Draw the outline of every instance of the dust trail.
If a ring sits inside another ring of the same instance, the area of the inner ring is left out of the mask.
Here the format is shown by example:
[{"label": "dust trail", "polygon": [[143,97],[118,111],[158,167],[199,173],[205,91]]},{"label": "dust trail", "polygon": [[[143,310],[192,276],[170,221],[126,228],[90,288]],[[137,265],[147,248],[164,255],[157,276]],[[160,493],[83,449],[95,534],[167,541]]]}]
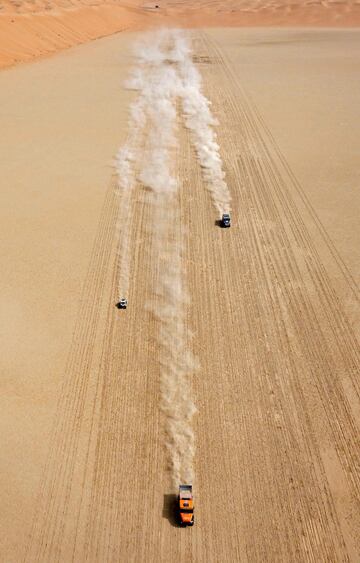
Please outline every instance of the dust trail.
[{"label": "dust trail", "polygon": [[175,32],[175,45],[173,57],[178,63],[178,70],[182,83],[181,98],[186,127],[191,131],[192,139],[207,186],[211,194],[214,204],[220,215],[230,212],[231,200],[230,192],[225,179],[225,175],[216,134],[213,128],[217,123],[210,110],[210,102],[202,92],[202,82],[201,77],[194,64],[192,58],[191,46],[185,37],[179,32]]},{"label": "dust trail", "polygon": [[126,86],[131,89],[140,91],[140,95],[131,105],[128,125],[130,133],[126,145],[120,148],[114,160],[117,179],[117,194],[119,198],[119,204],[117,228],[118,236],[119,271],[118,278],[118,299],[129,295],[130,265],[131,228],[133,216],[132,211],[132,198],[137,179],[137,174],[140,146],[143,139],[146,123],[146,109],[148,102],[146,89],[148,68],[147,70],[146,65],[156,61],[160,56],[159,45],[156,41],[153,45],[143,45],[139,43],[137,47],[137,55],[139,67],[135,69],[131,78],[127,81]]},{"label": "dust trail", "polygon": [[[134,169],[138,166],[137,178],[150,192],[152,211],[151,235],[153,244],[151,257],[155,275],[154,299],[149,306],[158,321],[159,328],[158,339],[160,347],[160,379],[161,409],[165,416],[166,444],[174,489],[181,483],[193,483],[193,467],[195,441],[192,426],[192,418],[196,410],[193,402],[189,376],[197,367],[196,362],[189,350],[190,337],[186,328],[185,315],[188,302],[182,256],[183,251],[182,234],[178,210],[178,195],[179,183],[173,172],[177,146],[176,139],[177,101],[183,88],[174,59],[174,45],[175,37],[172,32],[165,31],[154,35],[148,35],[144,43],[137,45],[138,66],[127,86],[139,91],[137,100],[131,109],[131,127],[138,132],[144,132],[144,150],[133,159],[133,152],[127,147],[120,155],[118,162],[119,177],[123,177],[122,188],[129,191],[134,183]],[[125,267],[125,276],[128,272]]]},{"label": "dust trail", "polygon": [[[220,215],[231,212],[231,196],[226,181],[215,129],[217,122],[211,113],[210,102],[202,92],[202,79],[192,60],[191,43],[181,30],[164,30],[150,36],[142,43],[138,43],[136,50],[138,64],[127,86],[140,92],[138,99],[131,107],[130,129],[132,130],[131,140],[125,148],[119,151],[117,162],[119,193],[124,193],[121,205],[119,230],[123,230],[119,265],[119,297],[128,295],[130,273],[129,268],[130,258],[129,254],[131,215],[131,199],[132,187],[135,181],[133,168],[135,157],[135,148],[139,143],[139,132],[145,128],[148,105],[155,86],[159,100],[167,100],[168,93],[162,91],[162,87],[171,88],[172,96],[180,98],[186,127],[191,131],[191,136],[205,181],[212,197],[213,202]],[[160,169],[162,165],[161,150],[153,155],[154,160],[152,174],[157,165],[159,181],[164,177]],[[159,135],[166,134],[166,127],[158,130]],[[167,71],[167,76],[160,76],[165,67]],[[167,80],[174,80],[173,84],[167,85]],[[152,81],[152,94],[148,88]],[[156,87],[154,77],[157,73],[157,82]],[[153,73],[153,79],[148,80]],[[163,77],[164,83],[160,83]]]},{"label": "dust trail", "polygon": [[180,483],[192,483],[194,478],[193,471],[193,461],[195,450],[195,441],[192,426],[192,418],[196,410],[192,398],[189,375],[197,366],[192,356],[188,351],[189,344],[186,332],[185,315],[188,298],[185,286],[185,273],[183,268],[180,220],[178,212],[178,180],[172,175],[176,146],[176,99],[181,86],[176,69],[171,64],[170,56],[173,39],[171,34],[163,32],[160,37],[159,48],[155,45],[151,54],[146,50],[147,64],[153,68],[147,77],[147,82],[143,92],[147,99],[146,112],[149,130],[140,178],[144,185],[152,190],[153,222],[153,256],[157,263],[157,273],[154,290],[156,298],[150,306],[159,323],[159,341],[161,348],[160,384],[161,400],[161,409],[165,416],[167,437],[166,444],[169,456],[173,485],[176,490]]},{"label": "dust trail", "polygon": [[123,297],[127,298],[129,294],[130,264],[130,248],[132,215],[132,198],[134,185],[135,181],[134,164],[136,152],[137,136],[133,134],[126,145],[118,151],[114,163],[117,175],[117,192],[119,203],[117,226],[117,231],[119,243],[119,247],[118,252],[119,256],[118,277],[118,294],[117,298],[118,302]]},{"label": "dust trail", "polygon": [[[196,409],[193,402],[189,376],[198,366],[190,351],[190,337],[187,332],[185,315],[189,300],[185,284],[185,274],[182,257],[183,251],[182,232],[178,210],[178,198],[179,182],[174,173],[177,144],[177,105],[180,100],[186,127],[190,129],[191,135],[206,183],[219,214],[230,211],[230,197],[214,129],[216,122],[210,111],[210,103],[202,93],[201,78],[193,63],[190,43],[180,31],[165,30],[156,34],[146,34],[145,40],[136,46],[137,66],[127,86],[138,92],[138,97],[131,107],[130,126],[131,134],[128,144],[118,153],[116,162],[119,189],[123,192],[121,203],[122,209],[119,215],[124,221],[131,222],[131,200],[134,184],[138,181],[149,190],[152,209],[151,233],[153,246],[151,258],[155,274],[154,299],[149,307],[159,322],[160,373],[161,408],[166,420],[166,444],[169,456],[174,487],[193,481],[193,463],[195,451],[195,441],[192,426],[192,419]],[[129,287],[130,239],[128,224],[122,224],[122,237],[119,279],[120,296],[127,296]]]},{"label": "dust trail", "polygon": [[140,91],[138,98],[131,105],[128,125],[130,133],[126,145],[119,149],[114,161],[117,179],[117,193],[119,201],[118,219],[117,223],[119,264],[118,269],[118,299],[129,296],[130,265],[131,259],[130,254],[132,214],[132,200],[134,188],[137,180],[137,169],[139,165],[139,157],[140,146],[144,136],[147,118],[147,110],[149,102],[148,82],[157,65],[163,61],[163,55],[161,51],[161,42],[166,38],[166,32],[161,32],[151,41],[136,44],[136,53],[138,65],[125,85],[129,89]]}]

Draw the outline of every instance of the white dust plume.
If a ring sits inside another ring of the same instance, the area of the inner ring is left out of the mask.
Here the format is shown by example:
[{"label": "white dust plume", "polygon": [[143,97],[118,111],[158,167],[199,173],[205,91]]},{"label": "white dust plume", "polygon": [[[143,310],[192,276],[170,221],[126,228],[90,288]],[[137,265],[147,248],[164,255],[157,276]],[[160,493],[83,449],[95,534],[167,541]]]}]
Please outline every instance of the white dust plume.
[{"label": "white dust plume", "polygon": [[216,133],[213,128],[218,124],[211,112],[209,101],[202,92],[202,79],[193,62],[191,48],[187,38],[177,32],[173,52],[173,60],[177,61],[178,72],[183,85],[180,94],[186,127],[191,131],[192,139],[198,159],[203,171],[204,179],[212,197],[213,202],[220,215],[230,212],[231,198],[230,192],[226,181]]},{"label": "white dust plume", "polygon": [[122,298],[128,298],[129,290],[130,268],[130,263],[131,259],[130,254],[131,230],[132,220],[132,198],[135,181],[134,167],[135,155],[135,146],[136,140],[134,135],[131,135],[127,145],[120,149],[115,158],[114,164],[117,175],[117,193],[119,204],[117,223],[117,232],[119,243],[119,247],[118,252],[119,256],[118,265],[118,301]]},{"label": "white dust plume", "polygon": [[177,101],[184,87],[173,59],[175,38],[172,32],[163,32],[156,35],[147,35],[145,41],[136,47],[138,66],[127,86],[138,91],[138,97],[131,109],[131,127],[139,134],[143,132],[144,148],[138,152],[134,163],[132,159],[134,152],[127,149],[119,155],[118,167],[124,178],[122,182],[123,189],[129,189],[134,183],[134,170],[138,168],[137,177],[146,189],[150,190],[151,212],[152,260],[155,276],[154,289],[154,299],[150,306],[159,323],[158,339],[160,347],[160,380],[161,408],[165,418],[166,442],[174,489],[181,483],[192,483],[194,476],[193,465],[195,450],[195,441],[192,425],[192,418],[196,410],[193,400],[189,377],[196,368],[196,362],[189,350],[190,337],[187,332],[185,319],[188,303],[182,254],[183,254],[182,232],[178,210],[178,196],[179,182],[174,174],[177,143]]},{"label": "white dust plume", "polygon": [[120,296],[127,296],[130,276],[130,231],[132,216],[132,195],[138,181],[150,192],[151,212],[152,262],[154,270],[154,299],[150,307],[159,324],[158,338],[161,357],[160,375],[161,409],[165,416],[167,449],[171,466],[173,483],[176,488],[181,483],[192,483],[194,475],[195,438],[192,427],[192,419],[196,409],[192,399],[192,392],[189,377],[197,367],[196,362],[189,350],[191,338],[186,328],[186,315],[189,299],[186,288],[183,255],[183,232],[180,222],[178,194],[179,181],[175,174],[177,147],[177,118],[180,111],[191,136],[207,187],[219,214],[230,212],[231,197],[226,181],[215,130],[216,122],[211,112],[210,103],[203,93],[201,77],[192,60],[191,44],[182,32],[166,30],[153,34],[146,34],[144,40],[136,46],[137,66],[126,86],[138,92],[138,97],[131,106],[129,127],[131,132],[128,144],[117,154],[116,165],[121,203],[119,233],[121,229],[119,287]]},{"label": "white dust plume", "polygon": [[[211,195],[215,207],[220,215],[231,212],[231,196],[226,181],[215,128],[217,122],[210,110],[210,102],[202,92],[202,83],[201,76],[193,63],[191,43],[181,30],[163,30],[148,36],[136,45],[137,66],[126,86],[140,92],[138,99],[132,104],[130,119],[131,141],[118,154],[117,163],[119,194],[122,194],[123,200],[119,214],[119,228],[122,232],[119,254],[119,297],[128,295],[130,273],[129,268],[130,257],[129,253],[131,217],[131,199],[132,189],[135,181],[133,168],[136,157],[134,153],[139,142],[139,133],[144,132],[146,121],[149,117],[149,100],[153,95],[154,101],[153,111],[157,111],[158,104],[167,103],[170,91],[172,97],[181,100],[182,111],[186,127],[190,130],[191,136],[207,187]],[[167,167],[160,149],[153,153],[152,170],[146,172],[155,178],[153,189],[159,190],[163,176],[162,168]],[[165,123],[156,133],[161,137],[168,134]],[[140,178],[146,184],[146,178]],[[169,190],[172,184],[167,184]],[[148,134],[155,136],[152,131]]]}]

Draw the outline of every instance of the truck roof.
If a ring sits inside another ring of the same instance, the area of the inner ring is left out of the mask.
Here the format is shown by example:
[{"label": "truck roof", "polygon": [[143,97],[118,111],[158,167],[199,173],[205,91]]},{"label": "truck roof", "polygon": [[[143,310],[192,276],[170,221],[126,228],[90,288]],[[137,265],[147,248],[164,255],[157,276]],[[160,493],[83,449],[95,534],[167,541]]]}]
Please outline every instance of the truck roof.
[{"label": "truck roof", "polygon": [[179,488],[180,497],[183,499],[191,499],[192,497],[192,485],[180,485]]}]

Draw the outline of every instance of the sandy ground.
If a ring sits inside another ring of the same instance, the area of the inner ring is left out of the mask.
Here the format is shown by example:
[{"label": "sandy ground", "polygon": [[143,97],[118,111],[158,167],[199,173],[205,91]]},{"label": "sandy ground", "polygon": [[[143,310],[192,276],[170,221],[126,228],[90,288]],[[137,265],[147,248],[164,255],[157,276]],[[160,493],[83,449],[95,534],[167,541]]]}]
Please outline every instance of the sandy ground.
[{"label": "sandy ground", "polygon": [[135,30],[168,25],[183,27],[226,26],[310,26],[351,27],[360,25],[360,3],[356,0],[270,0],[266,2],[262,0],[161,0],[156,2],[139,0],[3,0],[0,5],[0,68],[23,62],[36,57],[41,57],[69,47],[124,30]]},{"label": "sandy ground", "polygon": [[358,31],[263,30],[218,29],[194,32],[195,61],[203,76],[205,92],[219,121],[218,135],[233,202],[233,226],[228,232],[215,227],[216,217],[186,130],[182,127],[177,166],[182,185],[179,203],[183,223],[187,227],[186,262],[190,301],[186,326],[194,333],[193,350],[202,367],[193,380],[194,397],[199,410],[196,420],[196,526],[185,531],[174,526],[159,404],[159,352],[156,340],[157,324],[144,304],[150,299],[154,273],[151,265],[150,206],[142,187],[137,185],[132,230],[130,308],[122,315],[114,306],[117,288],[116,215],[112,158],[126,137],[127,110],[133,95],[120,87],[132,63],[129,48],[134,34],[125,33],[65,52],[53,58],[0,72],[1,131],[1,324],[1,512],[0,517],[1,561],[222,561],[358,561],[360,552],[359,467],[359,294],[355,282],[359,277],[359,174],[356,158],[360,144],[355,86],[360,78]]}]

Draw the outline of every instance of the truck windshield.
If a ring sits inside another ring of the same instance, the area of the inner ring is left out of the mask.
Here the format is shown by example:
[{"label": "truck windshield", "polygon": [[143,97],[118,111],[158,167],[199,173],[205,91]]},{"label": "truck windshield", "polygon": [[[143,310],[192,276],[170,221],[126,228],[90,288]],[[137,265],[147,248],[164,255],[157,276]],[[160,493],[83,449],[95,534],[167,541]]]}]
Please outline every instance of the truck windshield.
[{"label": "truck windshield", "polygon": [[181,512],[184,513],[193,513],[193,509],[181,509]]}]

